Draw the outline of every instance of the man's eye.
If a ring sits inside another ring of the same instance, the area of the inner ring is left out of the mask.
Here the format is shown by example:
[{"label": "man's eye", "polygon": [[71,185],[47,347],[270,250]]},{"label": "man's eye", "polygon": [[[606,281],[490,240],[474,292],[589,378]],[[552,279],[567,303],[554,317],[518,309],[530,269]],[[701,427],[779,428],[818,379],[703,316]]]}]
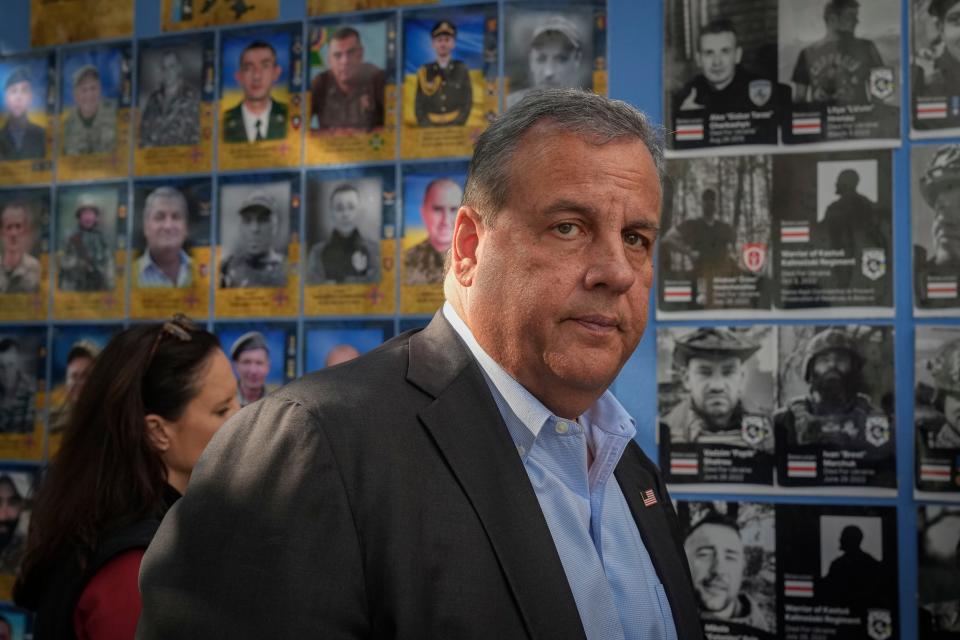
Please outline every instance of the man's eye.
[{"label": "man's eye", "polygon": [[628,245],[633,246],[642,246],[646,244],[646,238],[641,234],[633,232],[628,232],[624,234],[624,240]]},{"label": "man's eye", "polygon": [[569,235],[575,231],[576,227],[571,223],[560,223],[555,227],[558,232],[562,235]]}]

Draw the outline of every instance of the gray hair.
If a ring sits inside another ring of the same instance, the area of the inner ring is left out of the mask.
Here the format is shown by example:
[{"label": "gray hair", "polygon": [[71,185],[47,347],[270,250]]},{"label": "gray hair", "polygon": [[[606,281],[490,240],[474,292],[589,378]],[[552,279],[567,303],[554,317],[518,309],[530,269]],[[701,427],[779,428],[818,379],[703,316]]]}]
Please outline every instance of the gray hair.
[{"label": "gray hair", "polygon": [[174,187],[165,185],[159,187],[151,192],[145,199],[143,211],[143,220],[145,222],[152,208],[157,200],[166,199],[177,201],[181,207],[186,217],[189,217],[189,210],[187,201],[182,192]]},{"label": "gray hair", "polygon": [[577,89],[534,90],[496,119],[478,138],[469,167],[463,203],[476,209],[486,223],[490,223],[507,202],[511,185],[512,161],[526,133],[543,121],[554,131],[572,133],[597,146],[625,139],[635,139],[644,143],[650,153],[662,187],[665,169],[661,129],[652,124],[644,114],[628,103]]}]

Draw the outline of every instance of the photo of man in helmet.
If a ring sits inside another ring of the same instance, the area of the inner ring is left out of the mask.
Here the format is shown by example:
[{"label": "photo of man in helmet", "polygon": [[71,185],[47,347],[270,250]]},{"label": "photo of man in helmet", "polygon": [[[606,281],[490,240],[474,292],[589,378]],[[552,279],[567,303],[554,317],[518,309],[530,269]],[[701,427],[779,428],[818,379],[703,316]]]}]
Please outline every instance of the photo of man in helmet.
[{"label": "photo of man in helmet", "polygon": [[960,311],[960,298],[958,294],[958,278],[960,274],[960,145],[944,145],[937,147],[913,147],[911,160],[914,187],[912,191],[913,263],[914,300],[917,310],[949,310]]},{"label": "photo of man in helmet", "polygon": [[780,352],[780,393],[785,402],[774,415],[774,427],[778,453],[779,481],[783,484],[870,485],[895,486],[892,379],[882,378],[892,370],[892,330],[888,327],[819,327],[809,336],[810,326],[781,327]]}]

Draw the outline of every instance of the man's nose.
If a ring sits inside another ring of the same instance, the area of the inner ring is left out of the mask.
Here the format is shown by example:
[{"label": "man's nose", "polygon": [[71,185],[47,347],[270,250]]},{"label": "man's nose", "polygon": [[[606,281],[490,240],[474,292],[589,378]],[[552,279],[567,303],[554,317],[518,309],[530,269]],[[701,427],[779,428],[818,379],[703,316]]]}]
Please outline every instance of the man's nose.
[{"label": "man's nose", "polygon": [[616,293],[623,293],[630,289],[636,281],[637,275],[626,253],[622,239],[618,233],[615,241],[611,239],[597,244],[589,250],[591,254],[591,263],[587,270],[585,281],[586,288],[591,289],[599,287],[605,287]]}]

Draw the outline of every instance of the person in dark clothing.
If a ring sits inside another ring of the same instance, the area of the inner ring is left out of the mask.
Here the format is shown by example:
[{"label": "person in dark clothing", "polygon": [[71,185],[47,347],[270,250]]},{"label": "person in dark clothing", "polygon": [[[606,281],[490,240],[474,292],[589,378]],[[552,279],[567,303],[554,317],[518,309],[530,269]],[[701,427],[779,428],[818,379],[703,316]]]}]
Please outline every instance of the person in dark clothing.
[{"label": "person in dark clothing", "polygon": [[30,121],[28,113],[33,101],[32,79],[28,70],[24,66],[14,70],[7,78],[4,84],[4,103],[7,119],[0,131],[0,160],[19,160],[44,158],[46,144],[46,133],[44,128]]},{"label": "person in dark clothing", "polygon": [[74,638],[133,638],[141,609],[137,583],[140,561],[165,512],[183,493],[199,455],[219,426],[238,409],[235,377],[215,335],[201,329],[180,315],[172,321],[130,328],[115,337],[97,358],[69,419],[60,449],[41,485],[33,509],[21,571],[13,592],[17,605],[36,612],[35,640]]},{"label": "person in dark clothing", "polygon": [[673,117],[689,112],[697,112],[704,110],[709,113],[749,112],[763,106],[767,100],[760,101],[755,88],[758,77],[741,64],[743,51],[738,41],[735,25],[728,19],[717,19],[704,26],[700,31],[695,59],[701,72],[673,95]]},{"label": "person in dark clothing", "polygon": [[[931,0],[926,11],[933,17],[936,28],[936,35],[928,47],[916,51],[911,69],[915,108],[912,126],[917,129],[936,129],[960,126],[960,109],[956,101],[960,93],[960,0]],[[917,108],[943,100],[948,101],[947,110],[936,114]]]},{"label": "person in dark clothing", "polygon": [[883,583],[883,573],[881,561],[861,549],[864,536],[862,529],[856,525],[846,525],[841,532],[838,546],[843,553],[831,562],[827,575],[823,579],[823,596],[835,602],[841,602],[853,605],[867,606],[876,602],[873,596],[877,591],[877,585]]}]

